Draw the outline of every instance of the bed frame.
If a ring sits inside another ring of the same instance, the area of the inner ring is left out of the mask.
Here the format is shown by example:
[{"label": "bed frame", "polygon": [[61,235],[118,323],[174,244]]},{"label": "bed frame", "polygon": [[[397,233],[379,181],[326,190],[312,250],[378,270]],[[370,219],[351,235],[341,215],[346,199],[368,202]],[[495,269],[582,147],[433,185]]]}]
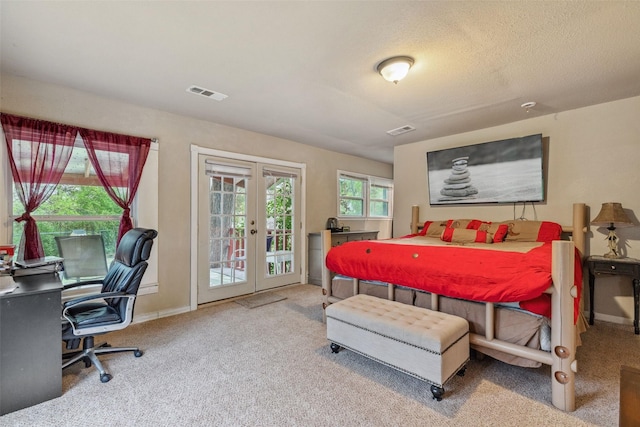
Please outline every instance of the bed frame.
[{"label": "bed frame", "polygon": [[[545,292],[551,295],[552,305],[551,332],[551,351],[548,352],[510,343],[495,338],[494,303],[485,303],[486,331],[484,335],[470,334],[470,346],[481,352],[483,348],[496,350],[551,366],[552,402],[554,406],[564,411],[575,411],[575,372],[577,372],[576,352],[577,344],[577,329],[574,323],[574,300],[577,296],[577,290],[574,285],[574,270],[575,252],[574,247],[579,249],[580,254],[584,254],[586,233],[586,206],[582,203],[575,203],[573,207],[573,222],[571,226],[563,226],[563,232],[571,235],[572,239],[552,242],[552,277],[553,285]],[[331,289],[332,273],[324,266],[322,270],[322,290],[324,297],[323,308],[341,299],[332,295]],[[415,234],[421,225],[418,206],[412,206],[411,232]],[[331,232],[325,229],[322,233],[323,260],[331,247]],[[437,311],[439,295],[431,293],[431,308]],[[395,300],[395,285],[388,284],[388,299]],[[354,294],[359,293],[359,280],[353,278]]]}]

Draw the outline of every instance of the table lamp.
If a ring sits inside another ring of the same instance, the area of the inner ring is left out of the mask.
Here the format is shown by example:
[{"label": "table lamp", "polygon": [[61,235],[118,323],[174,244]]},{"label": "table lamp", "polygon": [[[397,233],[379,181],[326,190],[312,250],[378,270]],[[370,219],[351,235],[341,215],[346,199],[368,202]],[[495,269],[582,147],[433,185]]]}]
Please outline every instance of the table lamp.
[{"label": "table lamp", "polygon": [[594,225],[607,226],[609,233],[606,239],[608,240],[609,252],[603,256],[609,258],[622,258],[618,248],[618,238],[615,233],[616,225],[633,225],[633,223],[622,208],[621,203],[607,202],[609,203],[603,203],[600,211],[596,217],[591,223]]}]

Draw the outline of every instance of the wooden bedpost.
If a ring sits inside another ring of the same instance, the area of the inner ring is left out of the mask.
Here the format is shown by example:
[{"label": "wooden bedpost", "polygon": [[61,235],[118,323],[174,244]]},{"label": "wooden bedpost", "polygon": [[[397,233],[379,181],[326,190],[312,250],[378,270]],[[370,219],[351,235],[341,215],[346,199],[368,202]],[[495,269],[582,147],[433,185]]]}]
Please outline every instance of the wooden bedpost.
[{"label": "wooden bedpost", "polygon": [[573,206],[573,221],[572,240],[575,246],[580,252],[581,256],[584,257],[585,255],[585,244],[587,228],[586,209],[586,205],[583,203],[574,203]]},{"label": "wooden bedpost", "polygon": [[417,234],[418,232],[419,218],[419,206],[417,205],[413,205],[412,207],[411,228],[411,234]]},{"label": "wooden bedpost", "polygon": [[553,241],[552,246],[552,305],[551,350],[552,362],[551,366],[552,398],[552,404],[563,411],[575,411],[575,373],[577,369],[576,358],[576,336],[574,320],[574,300],[577,296],[577,290],[574,285],[574,272],[575,248],[573,242],[565,241]]},{"label": "wooden bedpost", "polygon": [[331,243],[332,239],[330,230],[322,230],[321,233],[321,242],[322,264],[321,268],[322,286],[322,292],[324,297],[323,306],[323,319],[326,323],[325,313],[324,310],[329,304],[329,299],[332,294],[331,285],[331,275],[325,263],[326,257],[331,247]]}]

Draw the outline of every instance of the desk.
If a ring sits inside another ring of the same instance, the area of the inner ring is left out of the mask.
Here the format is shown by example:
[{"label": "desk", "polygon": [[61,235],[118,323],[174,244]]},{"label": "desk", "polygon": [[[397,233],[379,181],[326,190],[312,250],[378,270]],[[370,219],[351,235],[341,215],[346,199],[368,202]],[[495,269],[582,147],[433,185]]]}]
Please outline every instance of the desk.
[{"label": "desk", "polygon": [[639,320],[640,304],[640,260],[629,258],[608,258],[601,256],[591,256],[586,259],[589,272],[590,315],[589,320],[590,325],[594,325],[594,297],[595,275],[619,275],[630,276],[632,279],[634,303],[634,329],[636,335],[640,334]]},{"label": "desk", "polygon": [[36,275],[16,277],[4,276],[0,277],[2,281],[14,280],[19,287],[9,294],[0,295],[0,415],[31,406],[60,396],[62,392],[61,347],[61,297],[62,283],[55,272]]}]

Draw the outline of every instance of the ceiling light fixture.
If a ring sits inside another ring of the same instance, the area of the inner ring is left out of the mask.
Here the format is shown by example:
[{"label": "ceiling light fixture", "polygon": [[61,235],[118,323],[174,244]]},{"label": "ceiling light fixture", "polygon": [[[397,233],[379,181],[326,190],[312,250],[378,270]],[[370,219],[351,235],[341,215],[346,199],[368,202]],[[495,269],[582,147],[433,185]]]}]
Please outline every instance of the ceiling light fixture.
[{"label": "ceiling light fixture", "polygon": [[521,105],[521,108],[524,108],[526,113],[529,113],[531,109],[532,109],[536,106],[536,102],[530,101],[531,102],[526,102]]},{"label": "ceiling light fixture", "polygon": [[377,70],[385,80],[396,84],[406,76],[409,70],[414,63],[414,59],[407,56],[397,56],[384,60],[377,66]]}]

